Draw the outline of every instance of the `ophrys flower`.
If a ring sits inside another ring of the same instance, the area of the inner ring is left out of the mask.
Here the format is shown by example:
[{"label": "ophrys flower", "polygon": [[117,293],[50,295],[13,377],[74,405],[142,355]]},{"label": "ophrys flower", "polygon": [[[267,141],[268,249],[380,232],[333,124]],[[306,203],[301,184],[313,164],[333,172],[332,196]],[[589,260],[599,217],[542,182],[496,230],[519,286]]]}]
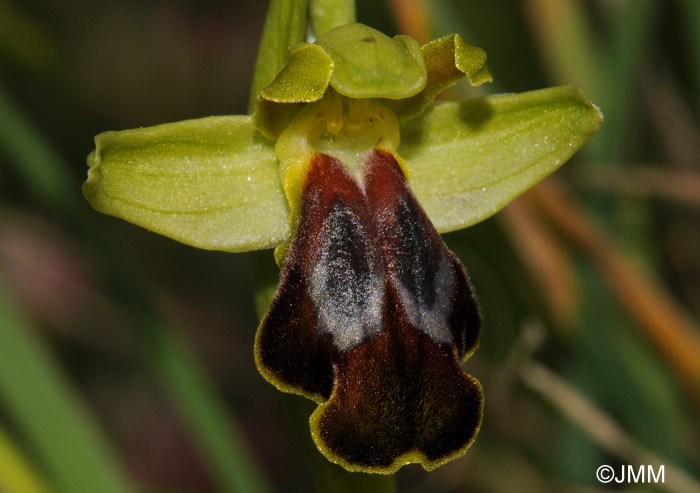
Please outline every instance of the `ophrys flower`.
[{"label": "ophrys flower", "polygon": [[567,87],[459,102],[432,102],[437,93],[464,77],[474,85],[490,80],[485,53],[452,34],[421,47],[409,36],[390,38],[364,25],[350,24],[330,30],[313,43],[293,46],[276,78],[260,91],[253,116],[217,117],[99,135],[89,160],[90,172],[83,191],[96,208],[198,247],[237,251],[277,246],[276,259],[282,270],[279,289],[258,331],[255,354],[261,373],[281,390],[301,394],[320,403],[311,418],[312,437],[325,456],[351,470],[388,473],[414,461],[429,470],[465,452],[479,428],[483,404],[480,384],[461,370],[461,364],[477,346],[480,316],[465,270],[437,234],[467,226],[492,214],[568,159],[600,126],[601,115],[579,90]]}]

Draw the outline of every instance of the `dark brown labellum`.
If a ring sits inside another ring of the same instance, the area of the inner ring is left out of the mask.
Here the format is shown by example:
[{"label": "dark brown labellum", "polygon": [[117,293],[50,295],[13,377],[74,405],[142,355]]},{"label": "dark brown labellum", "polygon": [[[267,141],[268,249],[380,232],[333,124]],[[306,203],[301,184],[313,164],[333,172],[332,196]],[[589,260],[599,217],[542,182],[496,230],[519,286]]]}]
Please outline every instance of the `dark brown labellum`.
[{"label": "dark brown labellum", "polygon": [[256,356],[262,373],[280,389],[313,398],[321,404],[311,417],[312,433],[319,448],[331,460],[351,470],[391,473],[406,463],[417,462],[429,470],[465,452],[479,428],[484,403],[480,383],[462,371],[461,362],[477,346],[480,323],[479,309],[463,267],[448,249],[415,198],[397,161],[390,152],[375,150],[366,156],[361,180],[356,179],[338,160],[318,153],[311,164],[302,193],[302,205],[297,230],[286,257],[278,292],[259,330],[256,345]]}]

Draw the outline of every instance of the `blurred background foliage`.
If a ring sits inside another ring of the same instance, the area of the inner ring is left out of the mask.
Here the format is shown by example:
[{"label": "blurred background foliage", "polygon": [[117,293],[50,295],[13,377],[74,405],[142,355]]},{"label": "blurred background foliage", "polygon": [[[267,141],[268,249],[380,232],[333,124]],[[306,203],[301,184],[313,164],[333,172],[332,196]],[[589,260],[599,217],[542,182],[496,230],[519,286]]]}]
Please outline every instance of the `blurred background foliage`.
[{"label": "blurred background foliage", "polygon": [[[256,325],[251,264],[261,257],[196,250],[92,210],[79,192],[94,134],[105,130],[130,128],[211,115],[244,113],[267,2],[194,0],[90,1],[0,0],[0,492],[89,491],[358,491],[366,477],[340,473],[311,447],[301,398],[284,397],[258,375],[251,355]],[[454,31],[487,51],[496,83],[478,91],[459,86],[449,97],[525,91],[563,83],[582,86],[605,113],[605,126],[568,165],[493,218],[445,238],[469,270],[483,308],[484,325],[480,348],[466,366],[484,385],[488,401],[482,431],[467,455],[429,474],[413,465],[373,485],[405,492],[591,492],[607,490],[594,479],[598,465],[665,464],[664,485],[617,485],[637,491],[700,491],[700,62],[700,2],[689,0],[385,0],[357,0],[358,20],[388,33],[409,33],[422,42]]]}]

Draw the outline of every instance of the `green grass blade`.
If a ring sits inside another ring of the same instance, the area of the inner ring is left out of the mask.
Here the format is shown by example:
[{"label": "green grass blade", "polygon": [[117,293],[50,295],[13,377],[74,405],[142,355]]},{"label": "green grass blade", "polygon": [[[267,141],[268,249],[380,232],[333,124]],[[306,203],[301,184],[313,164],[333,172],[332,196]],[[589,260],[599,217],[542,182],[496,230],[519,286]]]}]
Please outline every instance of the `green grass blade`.
[{"label": "green grass blade", "polygon": [[695,100],[696,107],[700,112],[700,3],[696,0],[686,0],[680,3],[685,11],[684,16],[686,20],[685,25],[689,42],[688,45],[690,52],[689,54],[691,58],[689,61],[692,67],[694,78],[696,101]]},{"label": "green grass blade", "polygon": [[155,371],[170,394],[191,432],[192,436],[222,491],[232,492],[251,493],[270,491],[270,488],[247,453],[241,432],[231,414],[221,402],[204,375],[204,373],[187,349],[167,328],[163,327],[157,322],[144,324],[140,331]]},{"label": "green grass blade", "polygon": [[24,455],[3,429],[0,426],[0,492],[7,492],[38,493],[47,493],[49,490],[45,480],[39,473],[33,465],[29,463]]},{"label": "green grass blade", "polygon": [[[220,482],[220,490],[248,492],[267,491],[266,487],[238,438],[236,419],[225,407],[186,347],[175,339],[157,318],[152,316],[142,329],[143,343],[152,360],[153,369],[161,378],[162,383],[181,412],[183,419],[212,473]],[[43,198],[61,212],[69,213],[81,196],[77,182],[73,187],[66,172],[68,168],[63,159],[22,111],[0,88],[0,152],[7,150],[9,160],[29,191]],[[140,295],[142,291],[129,271],[128,263],[112,239],[105,235],[102,229],[99,215],[83,214],[87,207],[78,207],[76,213],[71,216],[86,236],[90,237],[99,253],[103,269],[123,294],[121,302],[135,312],[149,312],[149,306]],[[51,358],[42,348],[41,359],[20,357],[11,339],[29,334],[28,330],[11,330],[13,326],[8,324],[10,313],[1,305],[0,313],[0,398],[5,391],[5,382],[12,384],[8,388],[17,399],[24,396],[21,375],[29,375],[21,365],[18,370],[12,370],[14,364],[25,365],[35,362],[44,377],[47,370],[45,361]],[[89,487],[87,482],[65,490],[70,492],[115,491],[128,492],[122,485],[114,489]],[[26,396],[19,403],[29,408],[28,418],[42,418],[42,410],[54,408],[50,406],[33,406]],[[59,441],[57,452],[50,447],[46,453],[69,462],[72,453],[60,458],[64,445]],[[45,425],[40,419],[34,426],[39,439]],[[49,385],[25,386],[37,393]],[[62,429],[52,430],[48,429],[64,436]],[[13,120],[17,122],[19,129],[12,126]],[[44,182],[43,173],[51,177]],[[70,469],[56,466],[63,472]],[[79,457],[73,461],[80,466]],[[22,408],[16,412],[22,415]],[[62,443],[72,443],[71,439]]]},{"label": "green grass blade", "polygon": [[43,202],[51,205],[62,204],[73,206],[77,203],[79,195],[75,194],[76,186],[72,184],[64,171],[68,168],[66,163],[50,144],[39,133],[30,120],[0,84],[0,149],[9,159],[20,178],[28,184],[27,188],[31,191]]},{"label": "green grass blade", "polygon": [[56,363],[35,335],[29,323],[13,305],[7,290],[0,283],[0,394],[3,409],[13,419],[35,449],[57,490],[67,493],[97,491],[104,493],[123,493],[135,490],[125,478],[100,433]]},{"label": "green grass blade", "polygon": [[633,126],[636,108],[635,102],[640,74],[654,35],[654,26],[658,18],[661,3],[656,0],[637,0],[622,4],[612,27],[611,51],[599,79],[600,84],[593,95],[606,117],[606,122],[598,136],[592,143],[589,150],[594,161],[603,162],[617,162],[626,151],[625,143]]}]

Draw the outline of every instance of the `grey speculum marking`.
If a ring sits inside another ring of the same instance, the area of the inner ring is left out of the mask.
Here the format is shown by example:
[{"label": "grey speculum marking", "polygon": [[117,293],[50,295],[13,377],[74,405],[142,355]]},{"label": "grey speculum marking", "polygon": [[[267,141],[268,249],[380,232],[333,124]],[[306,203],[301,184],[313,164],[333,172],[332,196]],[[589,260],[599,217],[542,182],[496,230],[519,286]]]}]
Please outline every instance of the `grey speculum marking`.
[{"label": "grey speculum marking", "polygon": [[346,205],[337,202],[331,208],[324,221],[321,233],[322,245],[319,261],[312,268],[309,291],[317,317],[319,332],[331,334],[334,346],[341,351],[346,351],[375,336],[381,331],[384,300],[384,282],[378,257],[375,250],[369,245],[370,239],[369,232],[354,212]]},{"label": "grey speculum marking", "polygon": [[455,282],[449,251],[441,243],[436,250],[429,233],[429,226],[421,215],[417,205],[409,198],[404,197],[399,200],[396,213],[398,223],[400,247],[396,253],[397,263],[391,274],[397,287],[403,308],[411,325],[425,333],[436,343],[453,343],[453,335],[449,325],[449,319],[452,308],[452,298]]}]

